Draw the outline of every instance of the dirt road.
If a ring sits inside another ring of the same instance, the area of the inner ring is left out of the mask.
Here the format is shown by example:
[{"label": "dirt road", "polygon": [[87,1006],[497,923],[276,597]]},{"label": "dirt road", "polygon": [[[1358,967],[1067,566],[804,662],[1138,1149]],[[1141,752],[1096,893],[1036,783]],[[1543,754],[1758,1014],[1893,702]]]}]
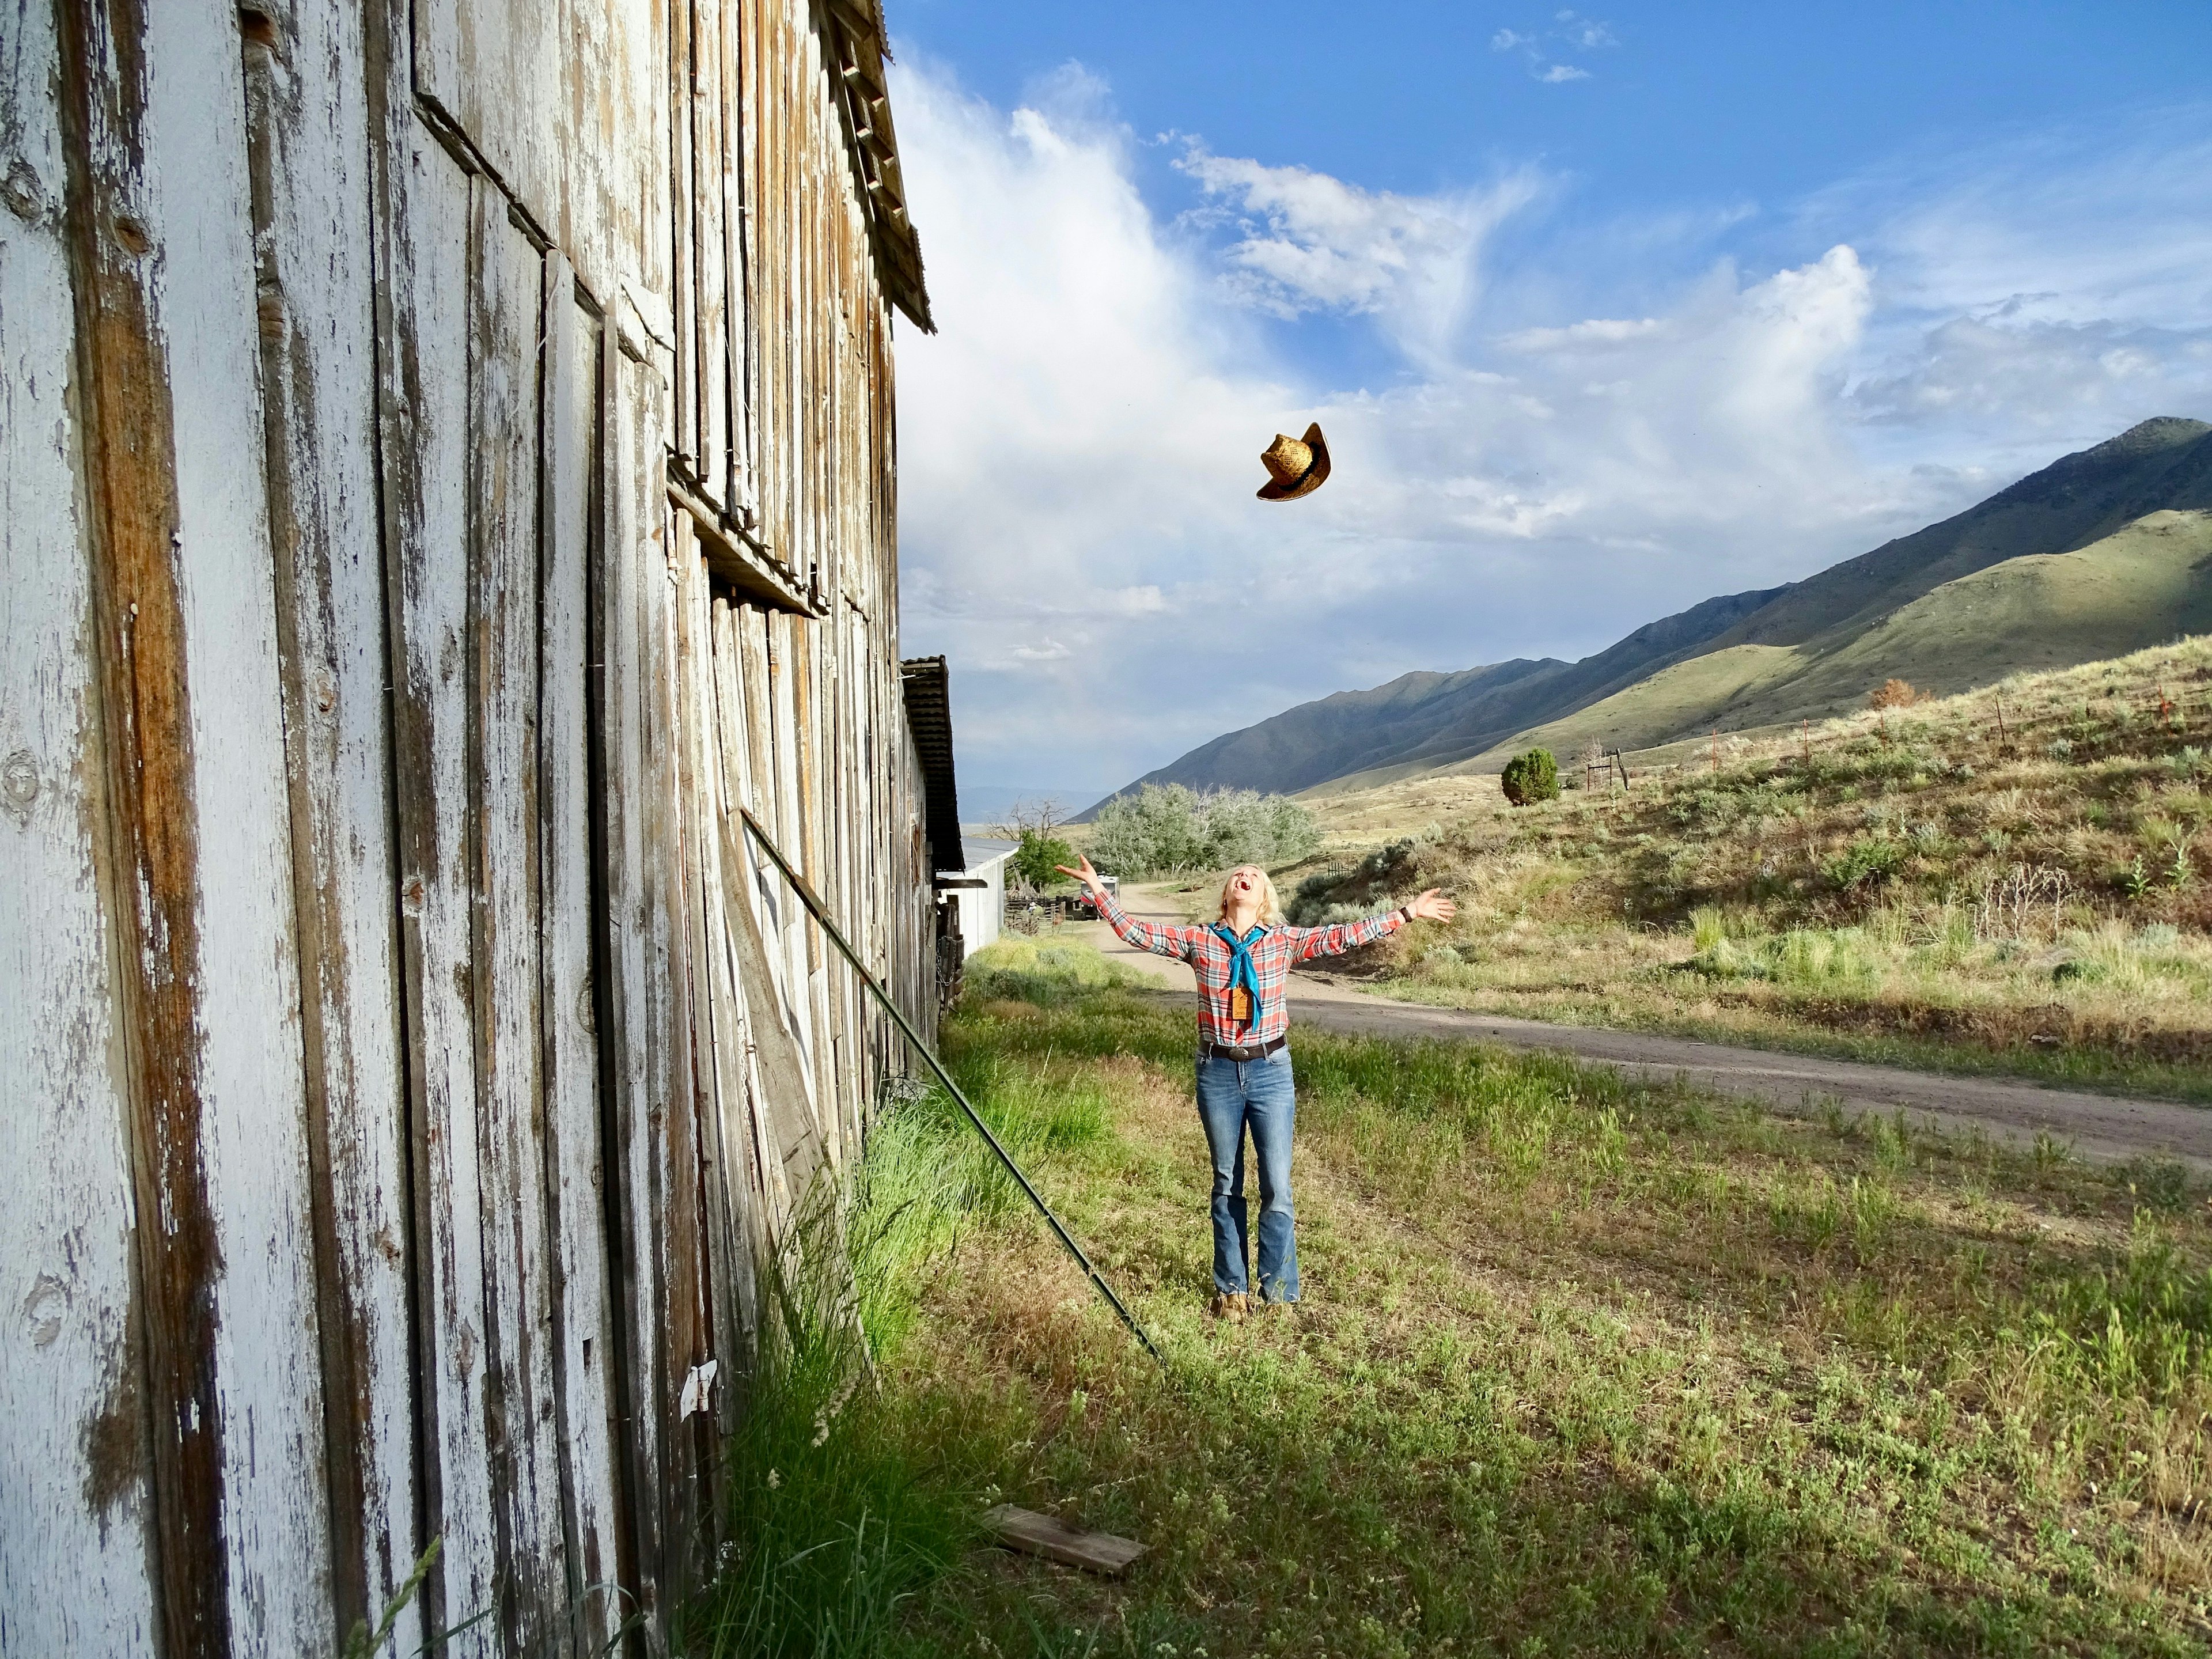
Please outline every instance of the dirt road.
[{"label": "dirt road", "polygon": [[[1677,1079],[1711,1091],[1756,1098],[1784,1113],[1812,1114],[1838,1102],[1847,1114],[1905,1112],[1910,1120],[1954,1132],[1980,1130],[2000,1142],[2026,1147],[2046,1133],[2087,1160],[2119,1163],[2152,1152],[2177,1158],[2201,1173],[2212,1173],[2212,1108],[2061,1090],[2005,1079],[1950,1076],[1628,1031],[1560,1025],[1397,1001],[1300,973],[1291,979],[1292,1021],[1333,1030],[1371,1035],[1497,1042],[1516,1047],[1559,1050],[1638,1078]],[[1063,929],[1175,992],[1194,996],[1194,981],[1187,964],[1132,950],[1101,922]],[[1133,885],[1123,892],[1124,908],[1135,916],[1171,921],[1182,920],[1174,902],[1157,889]]]}]

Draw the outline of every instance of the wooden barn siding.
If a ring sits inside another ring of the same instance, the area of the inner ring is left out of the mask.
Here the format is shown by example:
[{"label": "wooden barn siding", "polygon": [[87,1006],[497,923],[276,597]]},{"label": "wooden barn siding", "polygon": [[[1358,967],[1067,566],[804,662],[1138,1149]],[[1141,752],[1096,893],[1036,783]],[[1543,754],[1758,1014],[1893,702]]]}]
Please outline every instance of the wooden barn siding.
[{"label": "wooden barn siding", "polygon": [[397,1644],[491,1608],[453,1652],[595,1653],[629,1610],[648,1613],[647,1648],[712,1559],[718,1441],[736,1420],[767,1261],[816,1174],[853,1158],[903,1043],[737,823],[752,810],[926,1029],[934,1022],[932,896],[897,668],[890,324],[837,67],[855,48],[803,0],[408,0],[93,6],[14,0],[0,32],[0,486],[11,604],[0,615],[0,838],[14,842],[0,970],[0,1146],[11,1176],[0,1237],[19,1319],[0,1340],[0,1655],[321,1652],[384,1606],[432,1534],[445,1548]]}]

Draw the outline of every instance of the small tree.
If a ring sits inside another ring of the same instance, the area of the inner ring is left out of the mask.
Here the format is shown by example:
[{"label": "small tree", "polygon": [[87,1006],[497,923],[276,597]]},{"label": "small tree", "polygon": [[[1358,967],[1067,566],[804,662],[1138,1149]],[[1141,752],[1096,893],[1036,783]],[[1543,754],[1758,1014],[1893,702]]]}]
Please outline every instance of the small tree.
[{"label": "small tree", "polygon": [[1018,842],[1009,860],[1009,870],[1019,885],[1039,890],[1062,878],[1056,874],[1056,866],[1073,864],[1076,855],[1072,844],[1057,832],[1066,820],[1059,801],[1048,799],[1040,801],[1017,801],[1011,810],[1009,822],[996,827],[1003,836]]},{"label": "small tree", "polygon": [[1180,785],[1146,785],[1133,794],[1117,797],[1101,806],[1092,827],[1087,847],[1097,867],[1133,879],[1164,872],[1217,869],[1247,862],[1272,866],[1294,861],[1317,849],[1322,836],[1310,809],[1285,798],[1241,789],[1200,793]]},{"label": "small tree", "polygon": [[1507,800],[1516,807],[1557,798],[1560,793],[1556,760],[1548,750],[1539,746],[1506,762],[1501,775],[1501,787]]},{"label": "small tree", "polygon": [[1073,866],[1076,855],[1071,842],[1031,829],[1024,829],[1020,832],[1018,847],[1008,860],[1011,866],[1021,881],[1032,888],[1042,889],[1062,878],[1057,875],[1058,866]]},{"label": "small tree", "polygon": [[1869,695],[1869,708],[1879,711],[1894,708],[1908,707],[1920,699],[1920,695],[1910,683],[1901,678],[1890,678]]}]

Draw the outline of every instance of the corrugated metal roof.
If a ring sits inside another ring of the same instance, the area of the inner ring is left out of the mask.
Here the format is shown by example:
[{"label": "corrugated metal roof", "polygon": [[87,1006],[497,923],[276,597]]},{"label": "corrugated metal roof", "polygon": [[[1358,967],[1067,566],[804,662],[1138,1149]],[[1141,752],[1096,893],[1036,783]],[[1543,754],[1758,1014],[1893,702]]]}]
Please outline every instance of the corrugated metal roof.
[{"label": "corrugated metal roof", "polygon": [[949,675],[945,658],[939,656],[902,661],[902,681],[908,721],[920,757],[925,783],[925,834],[931,846],[934,870],[960,869],[963,859],[949,692]]},{"label": "corrugated metal roof", "polygon": [[1000,840],[963,837],[962,846],[964,870],[969,872],[987,869],[993,864],[1005,861],[1018,848],[1019,843]]}]

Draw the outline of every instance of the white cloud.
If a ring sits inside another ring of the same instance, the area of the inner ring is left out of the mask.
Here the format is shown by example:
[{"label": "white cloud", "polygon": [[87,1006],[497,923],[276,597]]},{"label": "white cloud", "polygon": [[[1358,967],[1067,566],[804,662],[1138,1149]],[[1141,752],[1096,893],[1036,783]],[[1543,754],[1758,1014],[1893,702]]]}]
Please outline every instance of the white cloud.
[{"label": "white cloud", "polygon": [[1588,319],[1562,327],[1539,327],[1516,331],[1500,337],[1500,343],[1516,351],[1544,351],[1581,346],[1605,347],[1639,339],[1663,331],[1667,325],[1658,319],[1647,318],[1638,319]]},{"label": "white cloud", "polygon": [[1210,199],[1241,209],[1237,240],[1224,252],[1232,291],[1249,302],[1285,319],[1316,308],[1379,314],[1403,349],[1431,356],[1446,347],[1475,290],[1481,244],[1500,223],[1538,196],[1542,182],[1533,170],[1521,169],[1489,187],[1425,198],[1370,191],[1304,167],[1267,166],[1255,161],[1218,157],[1193,143],[1175,166],[1197,181]]},{"label": "white cloud", "polygon": [[1522,58],[1531,76],[1541,83],[1559,85],[1592,78],[1588,68],[1559,60],[1561,52],[1589,52],[1619,46],[1620,41],[1608,23],[1564,9],[1555,13],[1551,28],[1534,27],[1525,31],[1502,27],[1491,37],[1492,51],[1517,52]]},{"label": "white cloud", "polygon": [[1562,10],[1556,14],[1555,21],[1562,26],[1560,35],[1574,45],[1587,51],[1616,46],[1620,43],[1607,23],[1583,17],[1571,10]]},{"label": "white cloud", "polygon": [[[1137,189],[1137,150],[1094,78],[1066,70],[1011,113],[963,95],[943,70],[910,60],[896,71],[902,149],[941,335],[898,339],[904,648],[951,653],[963,767],[980,778],[1118,784],[1217,734],[1304,699],[1421,668],[1583,652],[1709,594],[1790,580],[1964,506],[2023,469],[2154,413],[2212,413],[2212,292],[2197,276],[2200,309],[2130,301],[2144,283],[2188,286],[2179,264],[2212,215],[2093,257],[2014,221],[2002,192],[1938,190],[1823,198],[1792,222],[1824,238],[1750,269],[1713,247],[1762,228],[1736,208],[1657,240],[1623,231],[1605,270],[1634,308],[1611,304],[1583,255],[1518,235],[1511,327],[1485,312],[1499,231],[1561,187],[1533,169],[1427,197],[1373,191],[1310,169],[1184,149],[1194,211],[1155,212]],[[1372,328],[1398,353],[1399,372],[1332,388],[1299,368],[1297,319],[1321,313]],[[1255,501],[1261,448],[1317,417],[1329,435],[1335,471],[1322,492],[1288,507]]]}]

